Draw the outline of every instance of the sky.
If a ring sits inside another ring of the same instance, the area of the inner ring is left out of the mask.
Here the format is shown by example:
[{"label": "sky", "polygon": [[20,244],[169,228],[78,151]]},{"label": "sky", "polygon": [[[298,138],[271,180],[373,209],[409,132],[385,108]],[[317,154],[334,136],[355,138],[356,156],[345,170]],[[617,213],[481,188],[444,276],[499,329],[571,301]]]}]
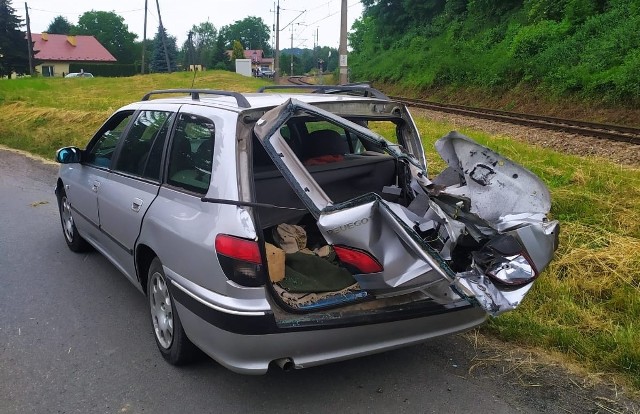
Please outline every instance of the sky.
[{"label": "sky", "polygon": [[[163,24],[169,34],[177,38],[179,48],[187,38],[187,33],[192,26],[208,20],[218,29],[249,16],[261,17],[270,30],[275,26],[275,5],[277,0],[195,0],[159,0],[160,10]],[[280,0],[280,49],[291,48],[291,37],[293,29],[293,47],[312,48],[317,34],[319,46],[339,47],[341,0]],[[80,15],[87,11],[112,11],[123,17],[130,31],[138,35],[138,40],[142,40],[144,24],[144,0],[93,0],[86,2],[74,0],[27,0],[32,33],[40,33],[46,29],[56,16],[63,15],[71,24],[76,24]],[[147,38],[153,38],[159,25],[156,0],[148,0]],[[362,6],[359,0],[347,0],[348,30],[357,18],[361,17]],[[21,18],[25,18],[24,2],[15,1],[11,3]],[[272,46],[275,42],[272,30],[271,35]]]}]

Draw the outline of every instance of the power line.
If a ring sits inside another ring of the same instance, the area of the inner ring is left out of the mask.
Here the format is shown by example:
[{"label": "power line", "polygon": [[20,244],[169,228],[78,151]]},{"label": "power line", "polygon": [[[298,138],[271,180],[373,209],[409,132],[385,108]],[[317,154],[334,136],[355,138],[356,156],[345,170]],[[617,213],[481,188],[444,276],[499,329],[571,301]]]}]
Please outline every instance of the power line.
[{"label": "power line", "polygon": [[[29,10],[42,12],[61,15],[77,15],[81,14],[86,13],[86,11],[82,12],[83,13],[73,12],[65,12],[46,10],[37,8],[29,7]],[[142,11],[145,9],[141,8],[139,9],[135,9],[119,11],[111,11],[116,14]]]}]

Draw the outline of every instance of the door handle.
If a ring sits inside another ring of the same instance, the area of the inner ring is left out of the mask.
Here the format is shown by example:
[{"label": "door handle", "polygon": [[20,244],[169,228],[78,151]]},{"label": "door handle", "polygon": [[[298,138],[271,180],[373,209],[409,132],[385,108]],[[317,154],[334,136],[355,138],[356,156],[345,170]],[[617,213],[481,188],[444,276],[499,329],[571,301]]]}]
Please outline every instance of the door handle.
[{"label": "door handle", "polygon": [[143,204],[143,200],[142,200],[138,198],[134,198],[132,202],[132,204],[131,209],[135,212],[139,212],[140,209]]},{"label": "door handle", "polygon": [[98,181],[94,181],[92,185],[92,190],[93,192],[97,192],[99,187],[100,187],[100,182]]}]

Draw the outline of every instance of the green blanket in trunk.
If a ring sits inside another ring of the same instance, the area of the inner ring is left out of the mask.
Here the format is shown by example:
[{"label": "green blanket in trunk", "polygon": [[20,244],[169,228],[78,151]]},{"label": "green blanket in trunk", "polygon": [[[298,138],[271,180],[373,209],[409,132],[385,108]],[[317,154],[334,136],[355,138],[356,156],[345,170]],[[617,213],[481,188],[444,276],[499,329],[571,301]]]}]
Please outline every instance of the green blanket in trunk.
[{"label": "green blanket in trunk", "polygon": [[284,288],[290,292],[305,293],[339,291],[356,283],[350,272],[327,259],[311,254],[297,252],[286,255],[285,279],[278,283]]}]

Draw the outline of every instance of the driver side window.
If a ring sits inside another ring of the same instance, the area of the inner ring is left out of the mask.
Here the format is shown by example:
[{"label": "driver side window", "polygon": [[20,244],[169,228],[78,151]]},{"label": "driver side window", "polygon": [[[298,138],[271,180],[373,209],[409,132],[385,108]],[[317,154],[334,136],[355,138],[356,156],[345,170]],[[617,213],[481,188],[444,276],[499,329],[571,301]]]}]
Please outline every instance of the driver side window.
[{"label": "driver side window", "polygon": [[107,121],[98,134],[92,141],[87,149],[85,162],[100,167],[110,168],[111,164],[111,160],[115,151],[118,142],[121,136],[133,115],[133,111],[123,111],[115,115]]}]

